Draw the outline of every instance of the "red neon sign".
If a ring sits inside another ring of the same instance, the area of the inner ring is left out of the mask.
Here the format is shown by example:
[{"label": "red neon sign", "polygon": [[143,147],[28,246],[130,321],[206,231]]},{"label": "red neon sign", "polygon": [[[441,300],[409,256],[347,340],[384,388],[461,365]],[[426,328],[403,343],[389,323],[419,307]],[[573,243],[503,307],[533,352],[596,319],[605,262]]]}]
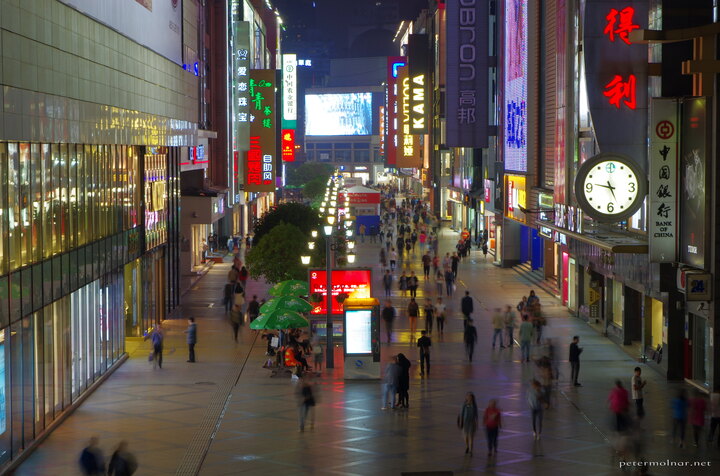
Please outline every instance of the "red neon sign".
[{"label": "red neon sign", "polygon": [[607,84],[605,86],[606,91],[602,93],[609,98],[607,102],[619,109],[622,101],[625,106],[632,110],[636,109],[636,75],[630,74],[627,81],[623,81],[623,78],[619,75],[615,75],[613,79]]},{"label": "red neon sign", "polygon": [[[332,270],[332,314],[342,314],[343,310],[342,304],[335,299],[340,293],[345,293],[352,298],[368,298],[372,296],[371,291],[371,271],[367,269],[357,269],[353,270]],[[320,294],[323,298],[320,303],[314,303],[314,307],[310,313],[314,315],[322,315],[327,313],[327,298],[326,277],[327,275],[325,270],[310,270],[309,291],[311,294],[315,293]]]},{"label": "red neon sign", "polygon": [[633,7],[626,7],[619,11],[616,9],[612,8],[606,17],[607,23],[603,33],[608,36],[611,42],[615,42],[615,35],[616,35],[627,44],[632,44],[629,40],[629,34],[632,30],[641,28],[640,26],[633,23],[633,18],[635,11]]},{"label": "red neon sign", "polygon": [[281,134],[282,140],[281,146],[282,156],[282,160],[285,162],[295,162],[295,129],[283,129]]}]

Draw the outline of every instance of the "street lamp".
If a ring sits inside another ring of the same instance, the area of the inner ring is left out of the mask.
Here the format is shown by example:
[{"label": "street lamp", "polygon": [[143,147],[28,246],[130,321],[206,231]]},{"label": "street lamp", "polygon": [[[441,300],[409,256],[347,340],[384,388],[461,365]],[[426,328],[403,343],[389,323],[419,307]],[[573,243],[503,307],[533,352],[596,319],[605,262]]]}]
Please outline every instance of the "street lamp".
[{"label": "street lamp", "polygon": [[318,234],[317,230],[312,230],[311,233],[311,237],[313,238],[317,238]]},{"label": "street lamp", "polygon": [[328,217],[327,215],[327,220],[328,224],[333,225],[334,225],[335,221],[335,216],[331,215],[330,215]]},{"label": "street lamp", "polygon": [[311,257],[307,255],[302,255],[301,258],[301,263],[304,265],[309,265]]},{"label": "street lamp", "polygon": [[353,241],[348,241],[347,244],[347,246],[349,250],[353,250],[355,247],[355,242]]},{"label": "street lamp", "polygon": [[[333,225],[332,224],[324,226],[324,230],[326,237],[326,296],[327,294],[326,311],[326,368],[334,368],[333,333],[332,308],[332,250],[334,246],[332,242]],[[333,217],[328,217],[328,221]]]},{"label": "street lamp", "polygon": [[355,253],[352,252],[347,254],[347,260],[349,264],[353,264],[355,261],[356,256]]},{"label": "street lamp", "polygon": [[315,242],[308,242],[308,249],[313,250],[315,249]]},{"label": "street lamp", "polygon": [[330,215],[334,215],[336,210],[334,207],[330,207],[329,209],[328,207],[328,212]]},{"label": "street lamp", "polygon": [[325,213],[325,207],[324,206],[322,207],[319,208],[320,213]]}]

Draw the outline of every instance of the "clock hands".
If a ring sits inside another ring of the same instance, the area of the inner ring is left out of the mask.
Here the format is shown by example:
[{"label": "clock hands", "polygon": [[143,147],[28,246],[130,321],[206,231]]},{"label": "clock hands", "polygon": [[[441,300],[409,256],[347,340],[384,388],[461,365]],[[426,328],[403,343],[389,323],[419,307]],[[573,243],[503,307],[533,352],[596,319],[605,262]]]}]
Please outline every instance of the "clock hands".
[{"label": "clock hands", "polygon": [[599,186],[604,188],[608,188],[611,192],[614,199],[616,200],[616,197],[614,193],[614,189],[617,188],[611,185],[609,181],[607,181],[607,185],[598,184],[594,184],[595,186]]}]

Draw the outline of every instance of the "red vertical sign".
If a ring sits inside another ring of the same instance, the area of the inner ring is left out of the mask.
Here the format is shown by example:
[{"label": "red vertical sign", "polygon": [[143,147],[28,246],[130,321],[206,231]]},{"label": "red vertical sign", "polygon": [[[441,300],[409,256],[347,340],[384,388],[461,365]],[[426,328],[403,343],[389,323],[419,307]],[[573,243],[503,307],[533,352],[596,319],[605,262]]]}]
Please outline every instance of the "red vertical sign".
[{"label": "red vertical sign", "polygon": [[282,139],[281,143],[282,159],[285,162],[295,162],[295,129],[283,129],[281,134]]}]

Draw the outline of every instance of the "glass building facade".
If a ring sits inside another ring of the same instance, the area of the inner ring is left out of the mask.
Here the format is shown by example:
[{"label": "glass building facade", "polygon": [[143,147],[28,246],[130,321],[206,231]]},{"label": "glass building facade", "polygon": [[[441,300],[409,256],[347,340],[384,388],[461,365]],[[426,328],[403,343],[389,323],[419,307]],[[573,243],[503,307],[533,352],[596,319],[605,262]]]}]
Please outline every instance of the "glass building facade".
[{"label": "glass building facade", "polygon": [[99,145],[0,141],[0,467],[15,458],[125,354],[125,337],[141,336],[179,303],[179,274],[170,261],[178,256],[179,148],[126,145]]}]

